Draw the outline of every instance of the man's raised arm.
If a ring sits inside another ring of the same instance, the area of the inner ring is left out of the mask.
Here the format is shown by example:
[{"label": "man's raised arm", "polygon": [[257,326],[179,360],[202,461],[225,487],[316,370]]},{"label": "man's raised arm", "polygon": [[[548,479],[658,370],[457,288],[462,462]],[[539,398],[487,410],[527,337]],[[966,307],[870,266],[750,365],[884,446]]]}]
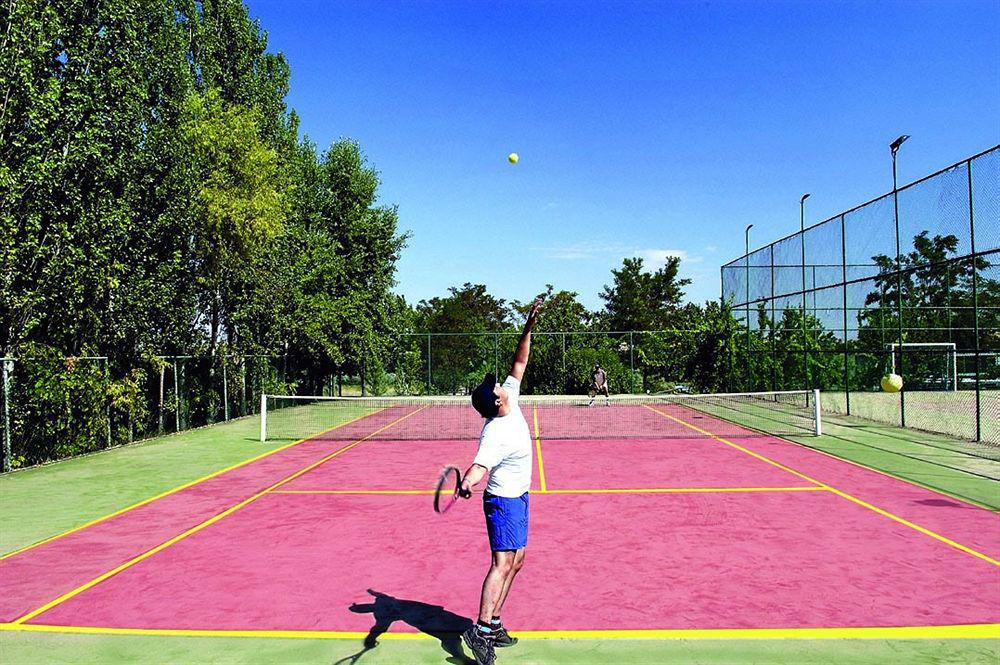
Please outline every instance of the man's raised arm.
[{"label": "man's raised arm", "polygon": [[526,322],[516,350],[510,375],[519,381],[522,379],[528,360],[530,354],[531,334],[536,321],[541,303],[541,298],[537,298],[534,302],[527,316]]}]

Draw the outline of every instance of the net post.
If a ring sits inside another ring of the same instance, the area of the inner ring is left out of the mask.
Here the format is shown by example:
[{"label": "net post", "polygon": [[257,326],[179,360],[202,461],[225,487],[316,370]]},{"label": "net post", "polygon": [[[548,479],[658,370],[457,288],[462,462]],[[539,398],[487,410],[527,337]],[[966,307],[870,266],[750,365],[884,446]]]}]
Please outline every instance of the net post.
[{"label": "net post", "polygon": [[267,413],[266,409],[267,399],[267,395],[262,392],[260,399],[260,442],[262,443],[266,442],[266,435],[267,427],[266,429]]},{"label": "net post", "polygon": [[813,402],[814,424],[814,436],[822,436],[822,422],[820,402],[820,389],[813,389]]}]

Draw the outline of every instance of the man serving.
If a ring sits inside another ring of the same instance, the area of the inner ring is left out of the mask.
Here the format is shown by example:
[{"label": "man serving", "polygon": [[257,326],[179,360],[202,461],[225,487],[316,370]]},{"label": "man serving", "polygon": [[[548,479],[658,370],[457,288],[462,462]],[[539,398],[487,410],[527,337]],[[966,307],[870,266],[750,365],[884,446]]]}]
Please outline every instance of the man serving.
[{"label": "man serving", "polygon": [[532,469],[531,437],[528,425],[519,407],[520,384],[529,358],[532,330],[537,319],[541,299],[537,299],[532,305],[516,350],[510,374],[501,385],[491,373],[472,393],[473,406],[485,420],[476,457],[464,476],[460,494],[468,499],[472,489],[489,472],[489,479],[482,499],[491,553],[491,565],[482,586],[478,622],[462,634],[463,640],[473,653],[478,665],[492,665],[495,660],[494,647],[506,647],[516,643],[517,639],[508,634],[501,622],[501,611],[515,577],[523,565],[528,532],[529,497]]}]

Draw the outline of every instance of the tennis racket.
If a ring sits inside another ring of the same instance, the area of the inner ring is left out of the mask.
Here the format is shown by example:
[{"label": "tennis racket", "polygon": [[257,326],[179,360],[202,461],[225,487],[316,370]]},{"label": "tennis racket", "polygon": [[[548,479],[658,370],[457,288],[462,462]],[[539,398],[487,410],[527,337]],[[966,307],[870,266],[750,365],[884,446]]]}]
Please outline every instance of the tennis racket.
[{"label": "tennis racket", "polygon": [[435,512],[442,514],[446,512],[456,503],[459,498],[466,498],[471,495],[471,492],[463,493],[461,488],[462,482],[462,475],[460,471],[457,467],[448,465],[443,469],[438,479],[434,495],[434,508]]}]

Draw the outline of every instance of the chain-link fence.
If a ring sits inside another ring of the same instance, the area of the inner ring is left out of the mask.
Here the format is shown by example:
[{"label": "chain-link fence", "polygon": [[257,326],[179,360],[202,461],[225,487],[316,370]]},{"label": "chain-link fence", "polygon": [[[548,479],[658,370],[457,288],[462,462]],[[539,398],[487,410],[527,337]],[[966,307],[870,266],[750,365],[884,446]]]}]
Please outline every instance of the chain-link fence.
[{"label": "chain-link fence", "polygon": [[[415,333],[396,336],[386,369],[391,379],[379,385],[374,381],[368,385],[374,394],[431,395],[468,394],[490,371],[501,378],[508,369],[520,335],[519,330],[487,333]],[[527,394],[579,394],[587,390],[594,365],[601,364],[614,391],[624,393],[640,391],[644,377],[638,369],[642,358],[638,355],[645,333],[624,332],[560,331],[534,333],[532,345],[532,372],[526,377],[523,390]]]},{"label": "chain-link fence", "polygon": [[[318,387],[308,382],[309,375],[286,356],[225,354],[212,357],[183,355],[154,356],[125,368],[110,366],[114,363],[104,356],[64,357],[52,354],[0,359],[0,435],[4,471],[78,455],[142,439],[224,421],[258,412],[261,392],[281,394]],[[323,394],[330,394],[332,387],[318,386]]]},{"label": "chain-link fence", "polygon": [[[739,390],[821,388],[825,409],[989,443],[1000,442],[1000,150],[1000,145],[739,258],[722,267],[722,298],[730,304],[743,332],[733,341],[731,388]],[[892,372],[904,378],[904,389],[896,394],[882,391],[881,378]]]},{"label": "chain-link fence", "polygon": [[[343,365],[362,368],[358,375],[347,375],[312,358],[289,355],[158,355],[124,368],[105,357],[63,357],[48,349],[45,355],[1,359],[0,367],[0,439],[3,443],[4,470],[29,466],[152,437],[216,423],[257,413],[261,393],[280,395],[420,395],[467,394],[490,371],[501,377],[509,368],[520,333],[514,330],[491,333],[417,333],[392,336],[387,353],[360,358]],[[523,385],[524,394],[583,394],[589,390],[593,367],[598,364],[605,370],[612,393],[692,391],[683,378],[687,357],[679,354],[698,333],[694,331],[562,331],[535,333],[532,348],[532,368]]]}]

